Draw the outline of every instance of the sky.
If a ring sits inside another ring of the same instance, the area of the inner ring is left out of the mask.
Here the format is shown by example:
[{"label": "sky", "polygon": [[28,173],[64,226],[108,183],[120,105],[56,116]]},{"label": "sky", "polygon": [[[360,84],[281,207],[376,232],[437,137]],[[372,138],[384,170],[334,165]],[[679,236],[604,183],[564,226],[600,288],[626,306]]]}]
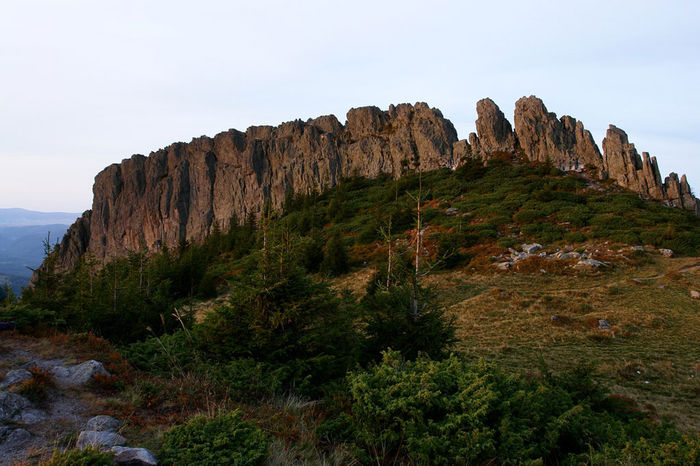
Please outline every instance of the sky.
[{"label": "sky", "polygon": [[491,96],[512,123],[514,103],[520,97],[535,94],[558,116],[568,114],[582,121],[600,146],[609,123],[624,129],[639,150],[657,156],[663,177],[670,172],[686,173],[697,194],[700,186],[700,1],[494,1],[277,1],[21,0],[3,0],[0,9],[0,207],[20,207],[34,210],[80,212],[91,207],[94,176],[105,167],[137,153],[146,154],[173,143],[236,128],[335,114],[342,123],[349,108],[372,104],[386,109],[390,104],[424,102],[440,109],[464,139],[474,130],[476,101]]}]

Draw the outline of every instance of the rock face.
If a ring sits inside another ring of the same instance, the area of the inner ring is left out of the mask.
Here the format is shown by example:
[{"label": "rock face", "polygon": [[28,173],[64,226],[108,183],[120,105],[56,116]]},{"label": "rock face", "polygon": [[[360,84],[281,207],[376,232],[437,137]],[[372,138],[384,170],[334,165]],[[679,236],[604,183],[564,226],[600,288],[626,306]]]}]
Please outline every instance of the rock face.
[{"label": "rock face", "polygon": [[679,181],[678,174],[672,173],[662,182],[656,158],[643,151],[641,157],[633,144],[629,142],[627,134],[622,130],[610,124],[603,142],[604,155],[604,168],[609,177],[613,179],[620,185],[651,199],[664,200],[670,205],[700,214],[700,203],[692,194],[684,174]]},{"label": "rock face", "polygon": [[174,248],[183,241],[200,242],[215,228],[226,229],[230,223],[258,213],[267,198],[275,208],[280,208],[288,188],[303,193],[335,185],[342,177],[354,174],[371,177],[384,173],[396,176],[418,164],[425,170],[455,166],[466,157],[477,157],[483,160],[502,155],[519,156],[526,161],[549,162],[560,169],[582,171],[596,178],[609,178],[643,196],[700,214],[700,203],[692,194],[686,178],[672,173],[662,183],[656,160],[645,153],[640,156],[623,131],[611,125],[603,144],[604,156],[582,123],[569,116],[558,117],[548,111],[540,99],[530,96],[517,100],[514,113],[515,131],[496,104],[490,98],[477,102],[476,133],[469,134],[469,142],[458,139],[454,127],[439,111],[423,103],[393,105],[385,112],[374,106],[351,109],[344,125],[331,115],[305,121],[297,120],[279,125],[250,127],[245,133],[232,129],[212,138],[203,136],[186,143],[176,143],[147,156],[137,155],[106,168],[95,177],[93,206],[68,230],[59,247],[56,259],[59,270],[71,270],[83,255],[90,253],[99,264],[137,250],[157,251],[163,247]]},{"label": "rock face", "polygon": [[477,134],[471,133],[469,137],[469,141],[473,153],[483,159],[487,158],[489,154],[504,153],[512,153],[515,149],[515,138],[510,124],[503,113],[495,103],[488,97],[477,102],[477,113],[478,117],[476,123]]},{"label": "rock face", "polygon": [[336,184],[341,177],[357,174],[372,177],[384,172],[396,176],[419,161],[423,170],[454,166],[453,146],[457,141],[457,133],[453,126],[440,112],[423,103],[392,106],[386,112],[374,107],[350,109],[344,126],[333,116],[325,116],[304,122],[297,120],[276,127],[266,126],[251,127],[245,132],[230,130],[212,137],[199,137],[188,143],[177,143],[155,152],[148,157],[137,155],[106,168],[95,177],[93,206],[69,230],[61,242],[58,255],[59,269],[71,269],[82,255],[89,252],[100,262],[144,248],[154,252],[164,246],[174,248],[183,240],[199,242],[216,226],[226,229],[232,220],[242,221],[247,215],[257,213],[268,197],[276,209],[281,206],[287,189],[304,192]]},{"label": "rock face", "polygon": [[557,119],[555,114],[548,112],[542,101],[534,96],[520,98],[515,105],[514,121],[519,150],[527,160],[539,162],[551,162],[556,167],[566,171],[580,171],[588,167],[591,171],[598,172],[602,166],[602,156],[589,131],[585,130],[582,123],[567,115]]}]

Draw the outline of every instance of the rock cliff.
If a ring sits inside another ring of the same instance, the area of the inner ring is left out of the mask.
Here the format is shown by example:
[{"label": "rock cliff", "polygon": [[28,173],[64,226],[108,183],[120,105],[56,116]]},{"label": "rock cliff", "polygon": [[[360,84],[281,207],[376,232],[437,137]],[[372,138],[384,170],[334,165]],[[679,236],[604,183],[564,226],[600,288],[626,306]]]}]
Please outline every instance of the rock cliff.
[{"label": "rock cliff", "polygon": [[700,201],[693,196],[685,175],[680,178],[673,172],[662,181],[656,159],[645,152],[640,156],[624,131],[611,124],[603,141],[603,155],[599,150],[590,132],[585,129],[580,121],[566,115],[558,119],[554,113],[548,112],[542,101],[534,96],[520,98],[516,103],[514,115],[515,129],[514,134],[515,142],[512,150],[509,136],[504,134],[510,127],[503,114],[493,102],[486,98],[477,105],[478,118],[476,124],[478,134],[470,134],[473,155],[484,159],[509,151],[527,161],[551,163],[562,170],[586,172],[590,176],[600,179],[612,179],[619,185],[638,193],[644,198],[662,201],[668,205],[684,209],[700,215]]},{"label": "rock cliff", "polygon": [[384,173],[396,176],[417,162],[425,170],[456,166],[463,157],[477,157],[485,161],[493,155],[511,154],[527,161],[549,162],[564,170],[584,171],[601,179],[610,178],[645,197],[664,201],[669,205],[700,213],[700,203],[691,193],[687,180],[672,173],[662,183],[656,160],[644,152],[641,158],[622,130],[611,126],[603,143],[603,156],[583,124],[568,116],[557,119],[538,98],[531,96],[517,100],[514,113],[515,131],[495,102],[489,99],[478,101],[476,132],[469,135],[469,141],[458,140],[455,128],[439,111],[423,103],[392,106],[385,112],[374,106],[351,109],[344,125],[331,115],[305,121],[297,120],[279,125],[250,127],[244,132],[232,129],[210,138],[203,136],[186,143],[176,143],[145,156],[137,155],[106,168],[95,177],[93,206],[68,231],[58,249],[58,268],[68,271],[88,251],[100,262],[138,250],[157,250],[164,246],[175,247],[183,240],[199,242],[216,226],[226,228],[232,219],[242,220],[248,215],[257,213],[266,199],[279,208],[288,189],[304,192],[334,185],[342,177],[354,174],[371,177]]},{"label": "rock cliff", "polygon": [[419,160],[424,170],[455,166],[453,147],[457,141],[457,132],[438,110],[420,103],[391,106],[386,112],[375,107],[351,108],[344,126],[333,116],[324,116],[305,122],[299,120],[281,124],[277,127],[265,126],[251,127],[245,132],[230,130],[214,136],[197,138],[188,143],[177,143],[145,156],[137,155],[106,168],[95,177],[93,205],[70,229],[59,246],[58,259],[59,269],[70,270],[82,255],[89,251],[100,262],[144,248],[153,251],[165,246],[174,247],[184,240],[199,242],[217,225],[225,229],[233,218],[242,220],[250,213],[256,213],[268,197],[275,208],[281,206],[287,189],[303,192],[335,184],[341,177],[356,174],[373,177],[381,173],[396,175]]}]

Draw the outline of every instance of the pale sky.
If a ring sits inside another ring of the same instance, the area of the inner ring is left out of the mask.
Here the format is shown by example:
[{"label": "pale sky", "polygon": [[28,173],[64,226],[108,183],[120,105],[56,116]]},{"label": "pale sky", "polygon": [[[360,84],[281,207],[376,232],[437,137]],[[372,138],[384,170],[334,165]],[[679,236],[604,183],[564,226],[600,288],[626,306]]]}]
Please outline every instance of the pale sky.
[{"label": "pale sky", "polygon": [[639,150],[658,156],[662,177],[673,171],[687,174],[692,187],[700,188],[700,1],[473,1],[259,1],[2,0],[0,7],[0,206],[47,211],[82,211],[91,207],[93,177],[104,167],[136,153],[147,154],[173,142],[256,124],[270,124],[333,113],[343,122],[350,107],[424,101],[440,110],[453,122],[461,139],[474,129],[476,100],[492,97],[512,123],[514,102],[524,95],[537,94],[553,113],[573,115],[591,130],[600,148],[608,123],[624,129]]}]

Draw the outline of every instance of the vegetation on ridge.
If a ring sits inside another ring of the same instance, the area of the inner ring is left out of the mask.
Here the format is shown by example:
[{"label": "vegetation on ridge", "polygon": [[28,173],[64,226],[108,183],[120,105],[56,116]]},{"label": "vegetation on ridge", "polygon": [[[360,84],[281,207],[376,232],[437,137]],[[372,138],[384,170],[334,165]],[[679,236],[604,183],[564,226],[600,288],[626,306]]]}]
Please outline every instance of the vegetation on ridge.
[{"label": "vegetation on ridge", "polygon": [[[611,394],[598,377],[599,367],[552,358],[578,327],[583,338],[572,354],[587,346],[612,345],[623,353],[648,326],[642,322],[629,329],[610,322],[619,337],[590,328],[588,308],[569,312],[567,305],[584,307],[586,299],[573,295],[570,303],[553,303],[559,296],[537,296],[563,275],[593,283],[602,275],[576,272],[558,262],[531,257],[520,273],[498,272],[491,258],[508,253],[508,248],[532,241],[573,250],[605,246],[612,265],[609,276],[653,266],[643,251],[628,252],[624,260],[614,255],[625,244],[672,248],[677,254],[696,255],[700,252],[700,219],[688,213],[649,202],[613,186],[562,173],[547,166],[523,166],[494,161],[487,166],[467,163],[456,171],[410,172],[397,180],[385,177],[370,180],[354,177],[323,193],[288,193],[283,212],[275,213],[268,206],[259,220],[232,221],[228,230],[215,229],[202,245],[182,244],[176,251],[138,252],[100,268],[88,257],[70,274],[61,277],[51,269],[51,255],[34,288],[25,292],[20,302],[6,299],[0,311],[0,320],[15,320],[23,331],[92,331],[113,341],[136,369],[136,384],[116,383],[111,389],[124,394],[142,415],[165,420],[158,429],[181,425],[150,439],[169,463],[183,462],[193,450],[214,458],[264,458],[255,445],[271,443],[269,456],[284,455],[284,462],[335,458],[336,463],[421,464],[467,464],[539,462],[550,464],[675,462],[681,465],[698,463],[700,438],[660,421],[653,407],[639,407],[632,399]],[[476,318],[505,325],[512,319],[533,319],[535,308],[556,316],[541,333],[555,336],[542,351],[547,364],[537,364],[533,334],[479,326]],[[208,431],[221,423],[243,439],[219,453]],[[536,284],[534,291],[494,289],[500,283],[521,287]],[[684,364],[700,357],[697,348],[687,347]],[[337,289],[345,279],[354,281],[355,294]],[[421,228],[417,235],[415,213],[420,199]],[[348,279],[365,270],[370,280]],[[685,397],[698,388],[689,383]],[[616,292],[626,293],[624,280]],[[205,312],[200,304],[212,300]],[[205,411],[210,417],[191,417]]]}]

